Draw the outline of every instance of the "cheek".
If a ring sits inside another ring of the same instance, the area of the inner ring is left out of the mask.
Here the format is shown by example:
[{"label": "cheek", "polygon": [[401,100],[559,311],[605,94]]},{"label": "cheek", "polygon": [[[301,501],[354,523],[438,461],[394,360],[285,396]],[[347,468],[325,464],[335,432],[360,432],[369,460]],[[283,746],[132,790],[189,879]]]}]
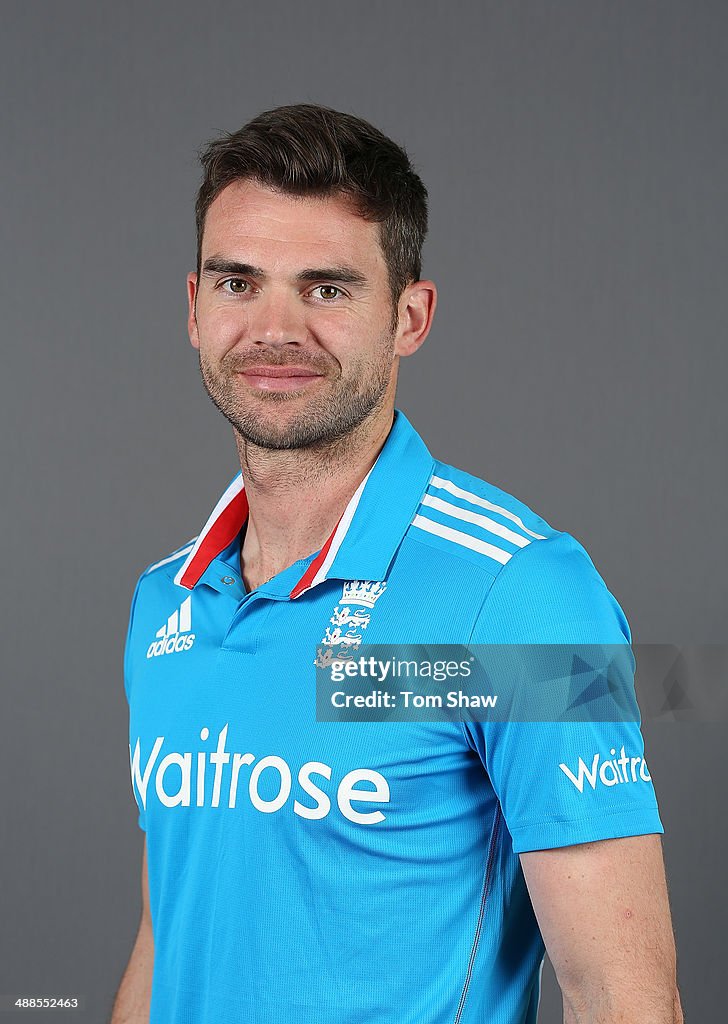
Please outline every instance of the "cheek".
[{"label": "cheek", "polygon": [[360,338],[358,343],[349,345],[346,349],[336,353],[343,369],[343,373],[346,378],[363,381],[373,378],[385,377],[390,373],[394,355],[393,342],[389,335],[383,334],[365,339]]},{"label": "cheek", "polygon": [[389,338],[388,321],[382,318],[379,309],[353,309],[351,310],[329,311],[328,315],[323,315],[311,317],[309,327],[311,332],[321,343],[341,351],[351,361],[366,362],[377,361],[381,356],[382,350],[389,347]]},{"label": "cheek", "polygon": [[202,344],[207,348],[217,351],[224,351],[247,335],[247,318],[241,310],[232,310],[223,307],[198,307],[197,322],[199,335]]}]

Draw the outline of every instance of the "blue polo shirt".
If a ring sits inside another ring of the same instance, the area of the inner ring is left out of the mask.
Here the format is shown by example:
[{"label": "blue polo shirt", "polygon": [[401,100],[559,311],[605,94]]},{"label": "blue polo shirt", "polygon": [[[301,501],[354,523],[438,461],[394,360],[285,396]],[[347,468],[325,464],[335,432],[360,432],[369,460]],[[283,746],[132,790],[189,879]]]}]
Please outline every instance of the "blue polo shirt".
[{"label": "blue polo shirt", "polygon": [[544,949],[517,854],[612,837],[663,832],[637,721],[568,723],[316,721],[315,662],[331,645],[392,644],[629,644],[629,624],[583,548],[572,536],[554,529],[515,497],[434,458],[400,410],[383,448],[324,547],[248,594],[241,578],[239,555],[248,506],[240,473],[231,480],[196,539],[144,570],[134,590],[125,653],[125,688],[130,710],[130,769],[141,829],[145,829],[155,951],[150,1024],[470,1024],[534,1024]]}]

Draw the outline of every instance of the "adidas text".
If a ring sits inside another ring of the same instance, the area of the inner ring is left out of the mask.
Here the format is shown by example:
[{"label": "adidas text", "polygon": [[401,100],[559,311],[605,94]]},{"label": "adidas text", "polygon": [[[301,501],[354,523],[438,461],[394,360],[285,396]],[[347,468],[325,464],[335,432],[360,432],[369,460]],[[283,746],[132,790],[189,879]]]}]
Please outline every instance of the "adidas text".
[{"label": "adidas text", "polygon": [[156,633],[156,639],[151,642],[146,653],[147,658],[186,651],[192,647],[196,636],[191,630],[192,626],[191,617],[191,596],[188,596],[182,603],[169,617],[167,621]]}]

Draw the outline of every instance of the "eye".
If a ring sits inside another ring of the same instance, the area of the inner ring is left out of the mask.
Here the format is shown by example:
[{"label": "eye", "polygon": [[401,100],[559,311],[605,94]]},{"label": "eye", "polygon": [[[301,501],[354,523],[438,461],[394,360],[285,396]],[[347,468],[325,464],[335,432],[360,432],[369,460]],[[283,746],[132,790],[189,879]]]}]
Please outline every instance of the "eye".
[{"label": "eye", "polygon": [[248,289],[248,284],[243,278],[229,278],[222,281],[219,286],[233,294],[244,294]]},{"label": "eye", "polygon": [[329,301],[335,300],[340,296],[344,294],[342,290],[336,286],[326,284],[316,286],[313,290],[313,292],[319,292],[319,297],[324,300]]}]

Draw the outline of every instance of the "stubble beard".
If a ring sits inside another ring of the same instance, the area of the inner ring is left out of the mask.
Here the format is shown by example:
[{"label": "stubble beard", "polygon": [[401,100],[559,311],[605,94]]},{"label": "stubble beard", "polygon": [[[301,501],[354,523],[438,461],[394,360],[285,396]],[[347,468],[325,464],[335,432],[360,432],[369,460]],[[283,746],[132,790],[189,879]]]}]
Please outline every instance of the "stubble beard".
[{"label": "stubble beard", "polygon": [[284,422],[278,424],[273,410],[300,399],[300,392],[261,391],[252,396],[243,393],[245,386],[237,375],[248,366],[285,365],[293,361],[289,358],[276,357],[270,352],[263,359],[258,352],[246,357],[227,353],[218,365],[213,363],[200,347],[198,351],[200,370],[204,388],[215,406],[247,443],[267,450],[328,449],[342,442],[382,406],[391,378],[394,332],[391,332],[376,361],[361,364],[350,377],[344,378],[338,364],[297,353],[294,364],[308,366],[324,375],[328,383],[318,395],[312,396],[297,415],[290,417],[284,413]]}]

